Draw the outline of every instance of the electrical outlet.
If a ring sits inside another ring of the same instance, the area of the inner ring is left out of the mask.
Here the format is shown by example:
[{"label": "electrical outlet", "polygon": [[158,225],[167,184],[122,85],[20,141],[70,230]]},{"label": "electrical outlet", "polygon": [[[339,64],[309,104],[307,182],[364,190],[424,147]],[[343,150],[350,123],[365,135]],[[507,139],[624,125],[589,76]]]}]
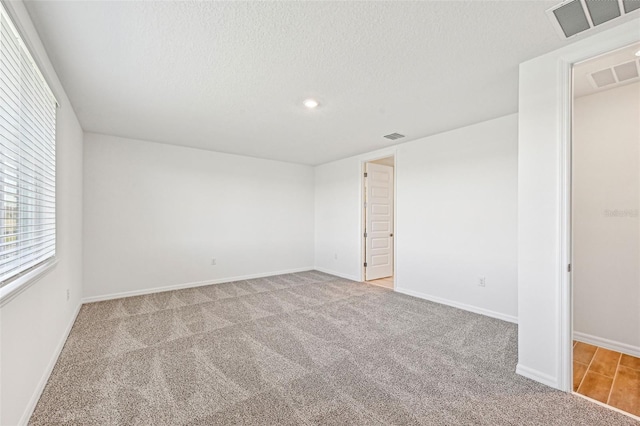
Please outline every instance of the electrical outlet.
[{"label": "electrical outlet", "polygon": [[69,301],[70,299],[70,291],[68,288],[66,291],[66,300]]},{"label": "electrical outlet", "polygon": [[478,286],[485,287],[486,285],[486,281],[485,277],[479,277]]},{"label": "electrical outlet", "polygon": [[214,266],[218,263],[217,262],[216,258],[212,258],[211,263],[212,266]]},{"label": "electrical outlet", "polygon": [[338,258],[338,257],[337,253],[334,253],[334,259],[337,260]]}]

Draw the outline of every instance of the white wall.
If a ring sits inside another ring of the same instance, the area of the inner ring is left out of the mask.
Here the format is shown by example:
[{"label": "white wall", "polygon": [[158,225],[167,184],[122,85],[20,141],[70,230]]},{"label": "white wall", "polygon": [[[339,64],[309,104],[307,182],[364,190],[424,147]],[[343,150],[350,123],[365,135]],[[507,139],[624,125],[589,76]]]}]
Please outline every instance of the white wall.
[{"label": "white wall", "polygon": [[[516,322],[517,314],[517,116],[514,114],[403,145],[398,150],[397,188],[398,220],[396,225],[398,250],[397,264],[398,288],[416,294],[441,299],[480,310],[487,314]],[[486,287],[478,287],[479,277],[485,277]]]},{"label": "white wall", "polygon": [[638,213],[640,198],[640,83],[635,83],[576,99],[574,103],[573,136],[573,272],[574,310],[574,337],[640,356],[640,230]]},{"label": "white wall", "polygon": [[[511,115],[471,126],[398,145],[392,149],[349,158],[316,167],[316,193],[315,264],[317,269],[359,280],[361,276],[361,166],[364,161],[396,152],[396,226],[394,234],[396,247],[396,290],[512,321],[517,317],[516,249],[517,245],[517,115]],[[486,287],[477,286],[480,275],[486,277]]]},{"label": "white wall", "polygon": [[640,38],[640,20],[635,20],[568,45],[563,48],[521,64],[520,68],[519,99],[518,192],[518,288],[519,356],[518,372],[548,385],[569,391],[571,387],[571,352],[570,317],[566,270],[568,261],[563,240],[567,236],[564,220],[567,216],[568,196],[563,191],[567,177],[567,152],[563,141],[568,132],[568,110],[563,102],[570,97],[568,65],[632,43]]},{"label": "white wall", "polygon": [[[82,290],[82,166],[83,134],[74,112],[50,63],[22,2],[8,2],[7,7],[18,20],[18,26],[38,61],[60,104],[57,114],[56,148],[57,166],[56,199],[57,217],[57,252],[58,264],[45,276],[0,308],[0,425],[13,425],[26,422],[35,406],[79,308]],[[70,292],[70,301],[65,300],[67,288]]]},{"label": "white wall", "polygon": [[361,281],[361,234],[362,212],[360,208],[361,204],[361,174],[363,170],[360,157],[351,157],[315,167],[315,269],[357,281]]},{"label": "white wall", "polygon": [[[313,229],[314,177],[312,167],[94,134],[85,134],[84,203],[84,287],[84,298],[93,299],[125,294],[143,293],[154,289],[211,282],[294,270],[313,269]],[[211,266],[211,258],[217,258],[217,266]]]}]

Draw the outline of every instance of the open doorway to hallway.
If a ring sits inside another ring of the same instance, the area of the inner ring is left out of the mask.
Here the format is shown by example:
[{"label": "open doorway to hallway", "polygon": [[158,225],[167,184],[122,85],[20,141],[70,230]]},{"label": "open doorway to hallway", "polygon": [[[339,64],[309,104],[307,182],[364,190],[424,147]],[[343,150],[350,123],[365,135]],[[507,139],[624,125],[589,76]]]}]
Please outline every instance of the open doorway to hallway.
[{"label": "open doorway to hallway", "polygon": [[571,271],[573,307],[573,391],[579,394],[636,416],[640,416],[640,223],[639,219],[640,199],[640,42],[575,65],[573,71],[571,246]]},{"label": "open doorway to hallway", "polygon": [[364,202],[363,209],[363,221],[364,273],[365,281],[371,284],[394,289],[394,231],[395,227],[394,218],[394,207],[395,199],[394,192],[395,159],[392,155],[380,159],[369,161],[364,164],[363,187]]}]

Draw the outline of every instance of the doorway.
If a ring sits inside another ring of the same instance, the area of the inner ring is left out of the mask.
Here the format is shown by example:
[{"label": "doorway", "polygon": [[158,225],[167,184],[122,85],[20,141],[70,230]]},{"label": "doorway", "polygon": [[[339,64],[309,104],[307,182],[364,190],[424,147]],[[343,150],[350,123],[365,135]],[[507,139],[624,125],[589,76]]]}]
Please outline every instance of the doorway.
[{"label": "doorway", "polygon": [[394,181],[395,173],[395,156],[391,156],[364,162],[363,187],[363,228],[362,232],[364,252],[364,281],[370,284],[392,289],[394,288],[394,265],[395,193]]},{"label": "doorway", "polygon": [[571,152],[571,265],[573,392],[635,416],[640,416],[640,299],[640,91],[640,42],[576,64],[573,68]]}]

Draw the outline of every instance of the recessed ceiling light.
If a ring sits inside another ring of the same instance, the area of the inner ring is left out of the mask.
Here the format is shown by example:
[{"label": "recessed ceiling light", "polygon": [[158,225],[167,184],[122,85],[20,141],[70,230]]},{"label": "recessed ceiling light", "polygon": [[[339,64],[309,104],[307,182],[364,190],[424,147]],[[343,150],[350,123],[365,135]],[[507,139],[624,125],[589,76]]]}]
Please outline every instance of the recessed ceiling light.
[{"label": "recessed ceiling light", "polygon": [[316,108],[319,104],[319,102],[314,99],[307,99],[303,101],[304,106],[310,109],[312,109]]},{"label": "recessed ceiling light", "polygon": [[639,50],[635,52],[635,56],[640,57],[640,50]]}]

